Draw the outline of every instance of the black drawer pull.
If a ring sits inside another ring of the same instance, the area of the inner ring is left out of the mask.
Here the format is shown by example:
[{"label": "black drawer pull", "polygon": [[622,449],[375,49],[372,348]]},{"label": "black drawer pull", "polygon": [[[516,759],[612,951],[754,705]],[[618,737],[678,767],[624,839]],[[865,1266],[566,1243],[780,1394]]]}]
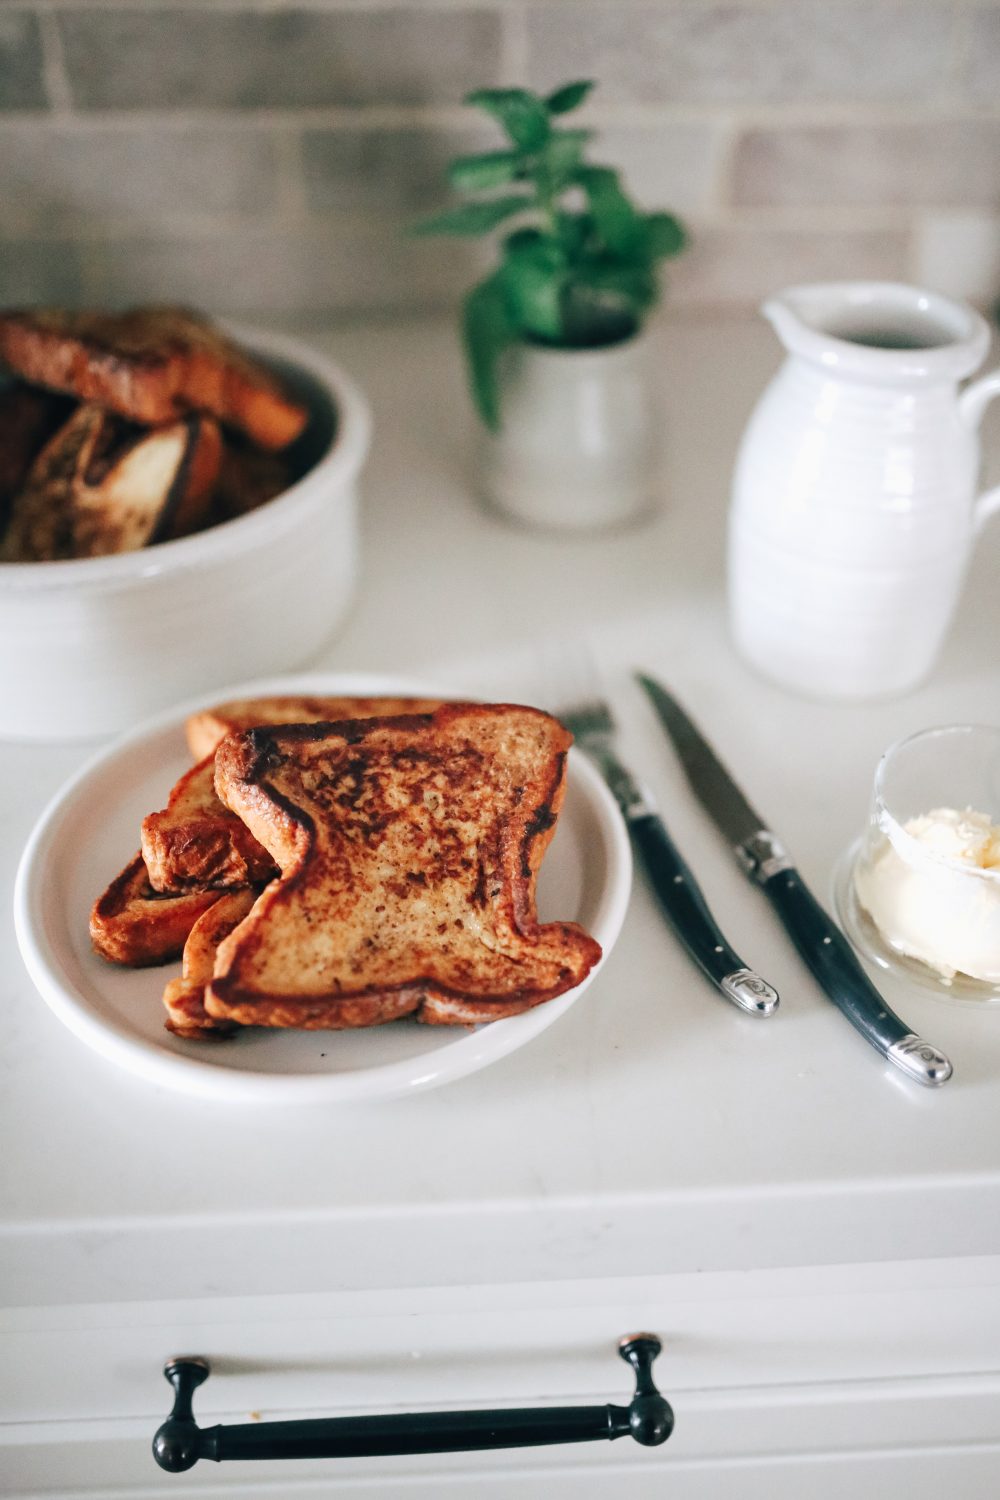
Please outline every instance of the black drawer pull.
[{"label": "black drawer pull", "polygon": [[197,1427],[192,1410],[193,1393],[211,1373],[208,1361],[198,1356],[172,1359],[163,1372],[176,1391],[172,1414],[154,1435],[153,1454],[160,1467],[174,1473],[190,1469],[199,1459],[226,1460],[350,1457],[474,1450],[607,1440],[629,1435],[642,1445],[655,1446],[667,1441],[675,1424],[672,1409],[653,1384],[652,1365],[662,1346],[656,1335],[642,1333],[623,1338],[618,1347],[620,1356],[634,1367],[636,1390],[628,1406],[608,1405],[398,1414]]}]

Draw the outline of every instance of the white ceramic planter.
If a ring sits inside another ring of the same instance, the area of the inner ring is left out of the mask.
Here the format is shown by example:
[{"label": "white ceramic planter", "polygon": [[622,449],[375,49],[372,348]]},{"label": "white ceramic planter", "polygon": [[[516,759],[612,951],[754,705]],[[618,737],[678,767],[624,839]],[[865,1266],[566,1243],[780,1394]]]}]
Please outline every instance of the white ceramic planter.
[{"label": "white ceramic planter", "polygon": [[483,430],[480,440],[481,480],[487,499],[512,520],[545,528],[582,530],[617,526],[631,521],[652,508],[659,494],[662,418],[648,334],[643,333],[619,344],[596,350],[566,350],[522,343],[507,351],[499,366],[501,429],[497,434]]},{"label": "white ceramic planter", "polygon": [[247,677],[280,672],[307,662],[342,621],[351,603],[357,572],[357,480],[368,450],[371,424],[367,402],[353,382],[329,360],[295,340],[234,327],[234,336],[279,371],[312,403],[321,437],[315,462],[299,482],[257,511],[199,534],[127,554],[63,562],[0,565],[0,737],[45,740],[87,738],[122,729],[180,699]]},{"label": "white ceramic planter", "polygon": [[888,283],[842,283],[794,288],[770,300],[763,308],[789,355],[751,417],[737,460],[730,517],[729,594],[733,634],[740,651],[761,672],[788,687],[816,696],[864,698],[907,691],[930,671],[957,603],[977,528],[1000,504],[1000,490],[973,500],[979,463],[978,423],[987,401],[1000,391],[1000,375],[987,376],[959,394],[958,382],[979,367],[989,343],[986,322],[970,307],[919,289]]}]

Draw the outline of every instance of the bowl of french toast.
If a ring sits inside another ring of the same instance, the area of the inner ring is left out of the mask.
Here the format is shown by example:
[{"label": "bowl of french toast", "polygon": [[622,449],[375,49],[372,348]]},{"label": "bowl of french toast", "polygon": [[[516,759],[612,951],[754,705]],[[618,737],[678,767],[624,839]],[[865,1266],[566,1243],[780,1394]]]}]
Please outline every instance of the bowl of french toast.
[{"label": "bowl of french toast", "polygon": [[257,329],[217,324],[184,308],[145,307],[115,314],[44,309],[0,312],[0,738],[48,740],[91,737],[121,730],[172,702],[243,676],[284,671],[308,662],[344,620],[356,587],[358,482],[369,448],[371,421],[365,396],[335,361],[298,340]]}]

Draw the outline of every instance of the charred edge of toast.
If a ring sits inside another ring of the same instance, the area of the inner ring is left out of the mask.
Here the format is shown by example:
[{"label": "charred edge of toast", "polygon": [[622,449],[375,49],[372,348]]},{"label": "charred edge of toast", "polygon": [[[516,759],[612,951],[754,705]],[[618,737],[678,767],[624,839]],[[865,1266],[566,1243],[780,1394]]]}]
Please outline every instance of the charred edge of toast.
[{"label": "charred edge of toast", "polygon": [[[351,1007],[398,1001],[406,1004],[397,1015],[419,1014],[429,1005],[432,1010],[437,999],[467,1016],[457,1023],[475,1025],[517,1014],[550,1000],[579,985],[603,955],[600,944],[575,923],[544,924],[569,938],[583,960],[579,971],[563,964],[557,983],[542,990],[528,987],[512,991],[476,994],[446,986],[438,980],[415,975],[393,986],[369,986],[354,990],[342,989],[329,996],[283,992],[278,998],[243,988],[227,976],[213,978],[205,993],[205,1007],[209,1014],[228,1019],[244,1025],[291,1025],[303,1029],[321,1029]],[[272,1015],[283,1012],[296,1017],[293,1022],[260,1020],[260,1013],[265,1009]]]},{"label": "charred edge of toast", "polygon": [[565,749],[553,752],[548,784],[536,810],[526,824],[518,853],[519,880],[515,882],[513,919],[518,932],[530,932],[535,925],[533,893],[530,884],[551,837],[564,799],[568,752],[573,736],[559,720],[539,709],[519,704],[484,704],[460,700],[443,702],[435,712],[283,725],[262,725],[225,736],[233,770],[241,781],[258,785],[295,826],[314,834],[314,824],[308,814],[265,779],[270,767],[281,762],[280,740],[302,741],[334,733],[348,746],[359,743],[373,728],[390,731],[425,728],[436,721],[444,723],[473,709],[502,713],[512,711],[535,713],[558,724],[566,738]]},{"label": "charred edge of toast", "polygon": [[444,704],[442,699],[390,694],[360,697],[303,695],[278,695],[255,699],[230,700],[189,715],[185,723],[185,732],[191,754],[199,761],[214,753],[223,739],[234,733],[242,734],[258,727],[275,729],[289,725],[331,723],[364,718],[431,714]]},{"label": "charred edge of toast", "polygon": [[205,1020],[197,1019],[199,1010],[203,1007],[204,986],[179,977],[169,982],[164,990],[164,1004],[168,1014],[163,1024],[167,1031],[185,1041],[205,1041],[211,1043],[229,1040],[238,1028],[238,1023],[209,1018]]},{"label": "charred edge of toast", "polygon": [[[565,748],[553,752],[538,805],[524,824],[510,884],[511,919],[516,931],[528,939],[543,926],[548,933],[561,935],[580,960],[577,965],[561,964],[557,983],[545,987],[470,994],[424,975],[410,976],[396,985],[346,988],[338,980],[332,995],[285,992],[277,1000],[241,986],[229,975],[214,977],[206,992],[206,1010],[214,1015],[213,1003],[242,1024],[290,1025],[310,1030],[337,1023],[339,1013],[355,1005],[404,1002],[397,1015],[412,1014],[438,1024],[450,1024],[444,1016],[432,1014],[435,999],[459,1015],[452,1024],[475,1024],[520,1013],[578,986],[603,955],[600,944],[575,922],[538,923],[533,883],[562,806],[571,733],[555,719],[565,738]],[[280,742],[307,740],[334,733],[348,746],[360,742],[371,729],[389,731],[429,727],[432,723],[488,707],[498,714],[515,710],[553,719],[543,711],[524,705],[447,702],[434,713],[303,724],[260,726],[226,736],[226,751],[237,778],[263,793],[295,829],[310,835],[316,831],[311,816],[266,780],[270,767],[281,764]],[[293,862],[265,895],[272,904],[293,893],[296,873]],[[259,1020],[262,1010],[297,1017],[293,1020]]]},{"label": "charred edge of toast", "polygon": [[200,915],[218,899],[218,892],[189,892],[182,895],[158,893],[150,888],[143,856],[139,852],[96,900],[90,914],[89,931],[94,950],[107,961],[130,967],[145,967],[159,965],[179,957],[192,927]]},{"label": "charred edge of toast", "polygon": [[434,713],[311,722],[299,724],[278,724],[257,726],[247,730],[235,730],[224,738],[234,773],[241,782],[258,785],[295,826],[315,832],[313,821],[297,804],[291,802],[264,777],[273,766],[280,764],[281,756],[278,740],[305,740],[334,733],[347,745],[357,744],[372,727],[399,729],[424,727],[434,720]]},{"label": "charred edge of toast", "polygon": [[[246,432],[266,451],[281,451],[300,439],[309,424],[310,410],[263,359],[234,342],[210,320],[185,308],[140,307],[118,314],[65,313],[51,309],[18,309],[0,313],[0,358],[26,381],[96,402],[145,425],[159,425],[195,410],[208,410]],[[222,394],[219,404],[202,404],[189,387],[199,368],[209,365]]]},{"label": "charred edge of toast", "polygon": [[[274,878],[279,873],[276,864],[235,815],[221,807],[216,818],[209,814],[177,821],[163,832],[147,817],[142,826],[143,850],[150,876],[150,883],[158,895],[175,896],[212,889],[223,893]],[[185,846],[198,850],[194,858],[186,854]]]},{"label": "charred edge of toast", "polygon": [[[284,724],[275,724],[255,726],[245,731],[235,731],[251,742],[257,752],[273,754],[278,746],[266,742],[278,739],[303,740],[335,733],[347,744],[356,744],[374,727],[394,729],[423,728],[434,720],[435,712],[419,714],[408,714]],[[463,703],[447,703],[442,706],[450,710],[456,708],[465,709],[473,705]],[[256,768],[255,762],[250,768],[250,775]]]},{"label": "charred edge of toast", "polygon": [[223,894],[202,914],[194,925],[184,947],[181,977],[168,981],[163,993],[163,1001],[167,1014],[166,1029],[187,1040],[218,1040],[230,1035],[236,1028],[236,1022],[211,1017],[204,1007],[205,992],[211,976],[218,945],[246,916],[260,894],[260,887],[253,887],[242,891]]}]

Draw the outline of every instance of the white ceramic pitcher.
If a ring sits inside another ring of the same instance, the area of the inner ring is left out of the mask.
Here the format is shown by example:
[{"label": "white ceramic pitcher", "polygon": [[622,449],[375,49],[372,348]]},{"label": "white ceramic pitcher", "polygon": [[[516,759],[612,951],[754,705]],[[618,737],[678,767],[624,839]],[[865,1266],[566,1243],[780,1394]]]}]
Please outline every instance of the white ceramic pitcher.
[{"label": "white ceramic pitcher", "polygon": [[737,646],[754,667],[785,686],[816,696],[863,698],[906,691],[929,672],[956,606],[978,528],[1000,507],[1000,487],[975,498],[979,461],[978,425],[989,399],[1000,394],[1000,370],[959,390],[959,382],[980,366],[990,341],[986,323],[971,307],[927,291],[895,283],[850,282],[798,286],[771,298],[762,308],[789,354],[751,417],[737,459],[730,519],[729,590],[731,623]]}]

